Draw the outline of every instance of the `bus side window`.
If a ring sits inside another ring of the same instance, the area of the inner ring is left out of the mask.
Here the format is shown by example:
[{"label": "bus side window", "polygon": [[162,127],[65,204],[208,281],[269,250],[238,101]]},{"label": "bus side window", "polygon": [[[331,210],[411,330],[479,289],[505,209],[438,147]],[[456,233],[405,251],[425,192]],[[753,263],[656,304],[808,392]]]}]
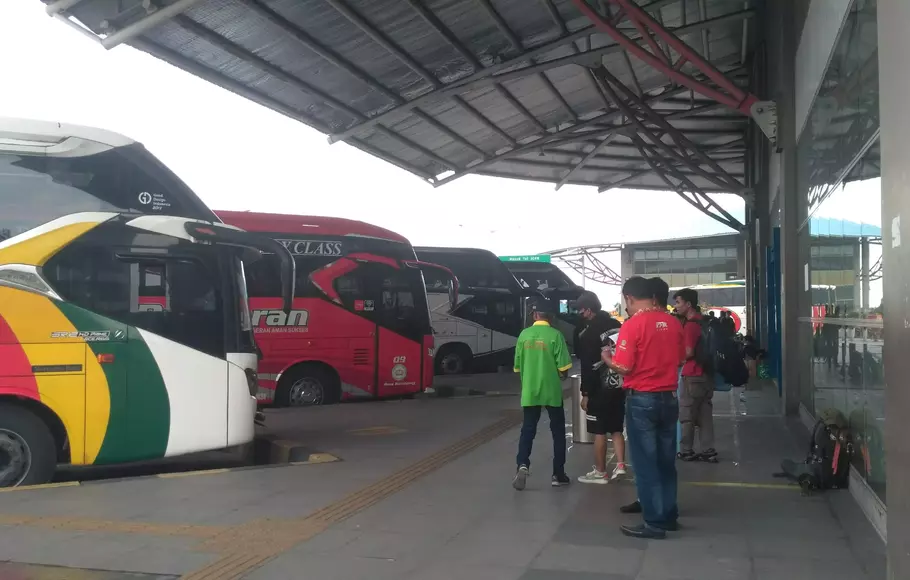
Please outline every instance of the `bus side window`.
[{"label": "bus side window", "polygon": [[263,255],[257,260],[249,264],[245,264],[245,271],[248,291],[248,295],[252,298],[273,298],[281,296],[280,274],[277,257],[270,255]]},{"label": "bus side window", "polygon": [[340,298],[344,308],[358,315],[373,319],[376,308],[375,299],[376,293],[369,290],[370,284],[368,268],[363,265],[358,265],[355,269],[334,279],[333,288]]},{"label": "bus side window", "polygon": [[[215,284],[220,274],[208,270],[205,266],[210,260],[187,258],[161,258],[131,253],[129,248],[116,249],[109,246],[84,243],[75,243],[63,249],[47,263],[45,273],[54,289],[68,302],[125,324],[137,327],[214,356],[223,356],[225,351],[223,310],[220,294]],[[157,307],[142,308],[143,303],[154,302]],[[209,247],[198,251],[212,251]]]}]

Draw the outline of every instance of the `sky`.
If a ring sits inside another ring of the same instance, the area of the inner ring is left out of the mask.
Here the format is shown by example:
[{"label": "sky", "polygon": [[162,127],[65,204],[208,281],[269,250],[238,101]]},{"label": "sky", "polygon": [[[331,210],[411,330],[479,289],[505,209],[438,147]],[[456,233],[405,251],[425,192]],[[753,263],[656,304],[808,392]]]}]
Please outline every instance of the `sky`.
[{"label": "sky", "polygon": [[[321,133],[199,79],[125,45],[109,51],[47,15],[39,0],[0,1],[0,54],[5,54],[3,72],[6,84],[0,94],[0,115],[58,121],[101,127],[140,141],[185,181],[211,208],[343,217],[366,221],[401,233],[415,245],[477,246],[501,255],[528,254],[572,246],[713,234],[732,231],[688,205],[674,193],[621,190],[598,194],[596,189],[569,185],[556,192],[553,185],[470,175],[437,189],[413,175],[343,143],[330,145]],[[717,195],[719,203],[742,220],[744,204],[738,197]],[[612,305],[618,296],[617,288],[588,283],[605,304]],[[614,254],[604,260],[618,272],[620,259]]]}]

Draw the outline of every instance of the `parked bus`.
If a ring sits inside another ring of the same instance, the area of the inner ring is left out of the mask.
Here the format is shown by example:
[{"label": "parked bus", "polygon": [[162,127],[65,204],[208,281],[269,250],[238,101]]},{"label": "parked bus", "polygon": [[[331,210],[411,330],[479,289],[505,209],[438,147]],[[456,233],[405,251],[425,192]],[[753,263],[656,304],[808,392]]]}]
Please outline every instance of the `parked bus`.
[{"label": "parked bus", "polygon": [[117,134],[91,128],[54,123],[0,118],[0,250],[0,487],[49,482],[58,463],[96,465],[152,459],[250,443],[254,435],[257,354],[247,302],[243,264],[265,251],[277,255],[281,266],[278,312],[288,309],[293,295],[293,260],[285,248],[274,241],[224,225],[181,180],[138,143]]},{"label": "parked bus", "polygon": [[552,263],[540,262],[512,262],[503,262],[516,278],[521,286],[526,289],[537,289],[550,304],[549,309],[556,314],[555,326],[562,332],[570,348],[574,350],[574,331],[580,320],[574,303],[585,289],[574,283],[565,272]]},{"label": "parked bus", "polygon": [[446,306],[457,300],[457,281],[447,269],[418,261],[411,243],[399,234],[362,222],[339,218],[225,211],[215,212],[226,223],[274,238],[294,255],[297,279],[293,308],[287,318],[275,310],[280,302],[278,268],[267,257],[246,271],[253,325],[263,357],[259,369],[259,401],[284,406],[308,406],[329,404],[348,399],[407,396],[432,386],[434,342],[422,272],[432,272],[434,279],[443,280]]},{"label": "parked bus", "polygon": [[459,374],[469,372],[495,371],[500,366],[511,366],[514,362],[514,350],[518,335],[529,323],[530,307],[535,301],[543,307],[544,302],[539,291],[521,286],[515,277],[497,256],[486,250],[462,248],[416,247],[416,253],[421,260],[445,266],[457,277],[459,284],[459,302],[451,310],[446,300],[446,280],[425,275],[436,345],[435,368],[437,374]]},{"label": "parked bus", "polygon": [[[748,332],[746,326],[746,295],[745,280],[730,280],[722,283],[688,286],[698,292],[698,299],[704,316],[713,311],[719,317],[722,311],[727,311],[734,321],[736,332],[746,336]],[[670,288],[671,301],[675,292],[685,287]]]}]

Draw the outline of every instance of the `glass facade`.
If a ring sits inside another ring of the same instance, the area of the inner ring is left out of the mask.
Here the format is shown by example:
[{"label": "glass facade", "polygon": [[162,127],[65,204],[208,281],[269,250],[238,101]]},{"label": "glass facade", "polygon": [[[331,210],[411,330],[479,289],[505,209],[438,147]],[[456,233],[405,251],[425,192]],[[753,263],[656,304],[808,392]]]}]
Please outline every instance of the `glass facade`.
[{"label": "glass facade", "polygon": [[[823,245],[801,234],[808,258],[805,266],[813,290],[801,306],[800,331],[813,349],[809,371],[810,386],[800,390],[801,403],[814,417],[831,408],[840,411],[849,423],[854,444],[853,467],[882,501],[886,502],[884,429],[885,413],[885,371],[883,363],[882,278],[886,265],[881,262],[881,234],[826,237]],[[881,226],[877,28],[877,0],[855,0],[842,30],[818,94],[798,143],[798,180],[808,215],[854,221]]]},{"label": "glass facade", "polygon": [[688,248],[646,249],[636,250],[632,253],[634,274],[646,276],[660,276],[672,287],[692,286],[702,284],[720,283],[738,277],[737,249],[733,247],[717,247],[715,248]]}]

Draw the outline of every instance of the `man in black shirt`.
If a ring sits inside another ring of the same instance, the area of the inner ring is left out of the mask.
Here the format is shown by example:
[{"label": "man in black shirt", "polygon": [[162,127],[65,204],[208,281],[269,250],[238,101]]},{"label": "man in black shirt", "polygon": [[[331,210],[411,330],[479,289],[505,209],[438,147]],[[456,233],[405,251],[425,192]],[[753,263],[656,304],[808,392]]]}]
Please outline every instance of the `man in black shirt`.
[{"label": "man in black shirt", "polygon": [[[597,295],[589,291],[582,293],[576,302],[582,321],[577,331],[575,350],[580,362],[581,376],[582,406],[586,414],[588,432],[595,435],[594,448],[594,470],[578,478],[581,483],[603,484],[625,473],[625,442],[623,436],[625,405],[625,393],[621,387],[621,379],[601,363],[601,349],[612,345],[612,337],[621,324],[603,311]],[[612,436],[617,465],[609,479],[606,473],[607,434]]]}]

